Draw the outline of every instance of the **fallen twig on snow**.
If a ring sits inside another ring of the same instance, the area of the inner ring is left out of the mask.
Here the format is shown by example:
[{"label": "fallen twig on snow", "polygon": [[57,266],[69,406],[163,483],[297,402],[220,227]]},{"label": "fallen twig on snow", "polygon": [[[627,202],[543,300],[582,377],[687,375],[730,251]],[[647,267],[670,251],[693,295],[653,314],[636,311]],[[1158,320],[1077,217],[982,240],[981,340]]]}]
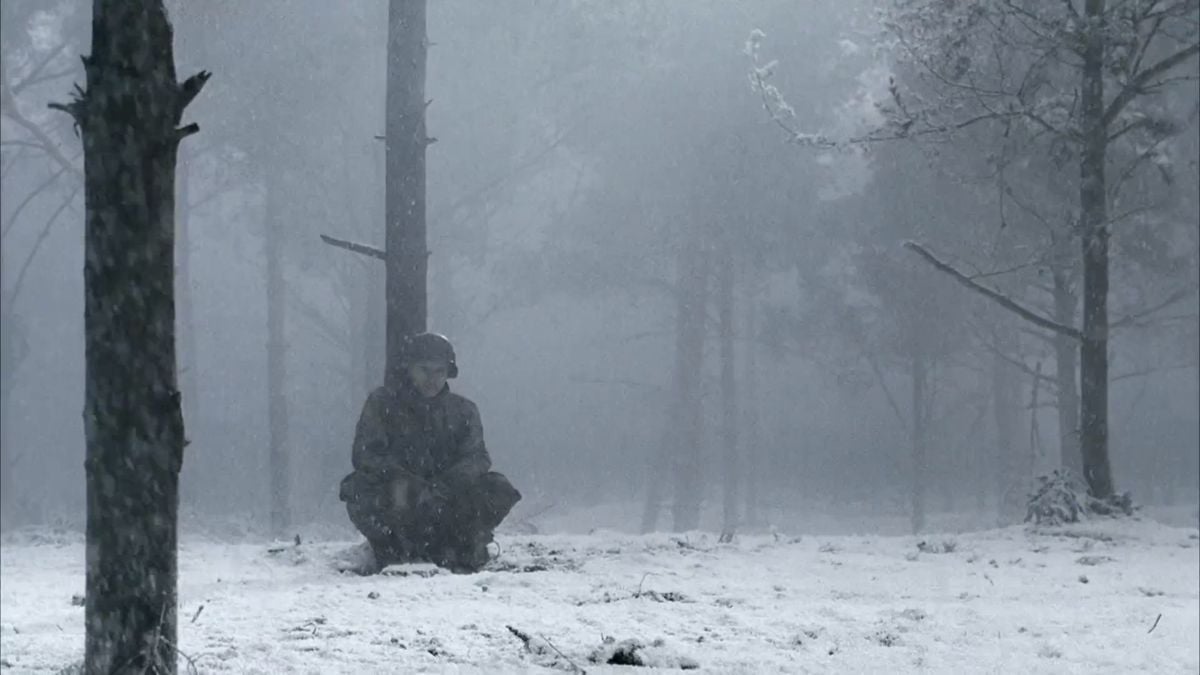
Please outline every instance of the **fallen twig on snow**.
[{"label": "fallen twig on snow", "polygon": [[1154,631],[1162,617],[1162,613],[1159,613],[1147,633],[1148,635]]},{"label": "fallen twig on snow", "polygon": [[546,653],[542,643],[550,648],[559,656],[571,667],[573,672],[577,672],[583,675],[586,675],[586,671],[576,664],[573,660],[560,650],[548,639],[543,634],[536,637],[541,642],[534,642],[534,637],[527,633],[510,625],[506,625],[507,630],[521,640],[526,650],[534,654],[544,654]]}]

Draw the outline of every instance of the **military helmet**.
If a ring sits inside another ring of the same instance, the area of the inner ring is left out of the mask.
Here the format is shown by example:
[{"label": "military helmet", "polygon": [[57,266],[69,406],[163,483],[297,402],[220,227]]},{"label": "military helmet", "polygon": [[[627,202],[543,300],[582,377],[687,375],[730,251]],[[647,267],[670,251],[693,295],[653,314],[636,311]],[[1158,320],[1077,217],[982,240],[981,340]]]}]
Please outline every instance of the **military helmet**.
[{"label": "military helmet", "polygon": [[447,378],[454,378],[458,376],[458,371],[454,349],[450,341],[441,334],[427,332],[408,336],[404,340],[402,351],[402,362],[409,363],[426,360],[439,361],[446,361],[448,365],[447,372]]}]

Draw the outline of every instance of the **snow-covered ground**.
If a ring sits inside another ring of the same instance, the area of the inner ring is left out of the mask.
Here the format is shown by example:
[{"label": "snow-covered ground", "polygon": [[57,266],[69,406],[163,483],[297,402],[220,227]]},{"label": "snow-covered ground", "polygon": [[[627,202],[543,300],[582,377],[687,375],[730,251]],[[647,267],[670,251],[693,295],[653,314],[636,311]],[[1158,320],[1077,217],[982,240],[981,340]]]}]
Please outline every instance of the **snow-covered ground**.
[{"label": "snow-covered ground", "polygon": [[[1200,536],[1194,523],[1176,528],[1147,519],[1090,523],[1036,531],[1020,527],[928,537],[754,535],[723,545],[710,534],[636,536],[605,531],[584,535],[514,535],[502,537],[498,569],[474,575],[357,577],[334,569],[353,549],[353,542],[304,542],[270,554],[266,543],[230,544],[193,536],[181,544],[180,648],[199,672],[252,673],[497,672],[639,672],[647,669],[592,663],[607,638],[647,642],[643,657],[663,668],[699,665],[700,672],[959,673],[1196,673],[1200,668]],[[81,660],[84,610],[72,602],[84,589],[82,537],[44,530],[9,535],[0,548],[0,656],[5,673],[53,672]],[[529,649],[507,626],[530,636]]]}]

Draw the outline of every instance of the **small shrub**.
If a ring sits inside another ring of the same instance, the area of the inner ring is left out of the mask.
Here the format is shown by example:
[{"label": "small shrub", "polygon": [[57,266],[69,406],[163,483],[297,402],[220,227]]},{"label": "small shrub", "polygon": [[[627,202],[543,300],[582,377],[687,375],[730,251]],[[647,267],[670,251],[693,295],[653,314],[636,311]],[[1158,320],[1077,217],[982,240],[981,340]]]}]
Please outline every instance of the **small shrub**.
[{"label": "small shrub", "polygon": [[1041,525],[1059,525],[1078,522],[1086,516],[1087,496],[1069,471],[1057,469],[1050,476],[1037,476],[1038,484],[1028,501],[1025,521]]},{"label": "small shrub", "polygon": [[1025,522],[1048,525],[1057,525],[1080,522],[1090,515],[1117,516],[1132,516],[1136,510],[1130,493],[1126,492],[1103,499],[1097,499],[1089,495],[1085,487],[1067,470],[1057,469],[1050,475],[1037,477],[1038,484],[1028,501]]}]

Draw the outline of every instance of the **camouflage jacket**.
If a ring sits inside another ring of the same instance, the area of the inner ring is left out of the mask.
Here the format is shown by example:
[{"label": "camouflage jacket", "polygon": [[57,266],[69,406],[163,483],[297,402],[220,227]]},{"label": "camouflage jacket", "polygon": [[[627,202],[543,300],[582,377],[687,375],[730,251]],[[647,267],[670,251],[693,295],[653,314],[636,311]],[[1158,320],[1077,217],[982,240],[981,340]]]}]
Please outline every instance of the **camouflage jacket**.
[{"label": "camouflage jacket", "polygon": [[429,481],[451,485],[476,479],[491,470],[491,461],[485,446],[478,408],[473,402],[446,389],[432,399],[426,399],[406,388],[399,390],[384,386],[373,391],[365,403],[357,425],[352,451],[352,462],[359,485],[385,480],[393,475],[409,473]]}]

